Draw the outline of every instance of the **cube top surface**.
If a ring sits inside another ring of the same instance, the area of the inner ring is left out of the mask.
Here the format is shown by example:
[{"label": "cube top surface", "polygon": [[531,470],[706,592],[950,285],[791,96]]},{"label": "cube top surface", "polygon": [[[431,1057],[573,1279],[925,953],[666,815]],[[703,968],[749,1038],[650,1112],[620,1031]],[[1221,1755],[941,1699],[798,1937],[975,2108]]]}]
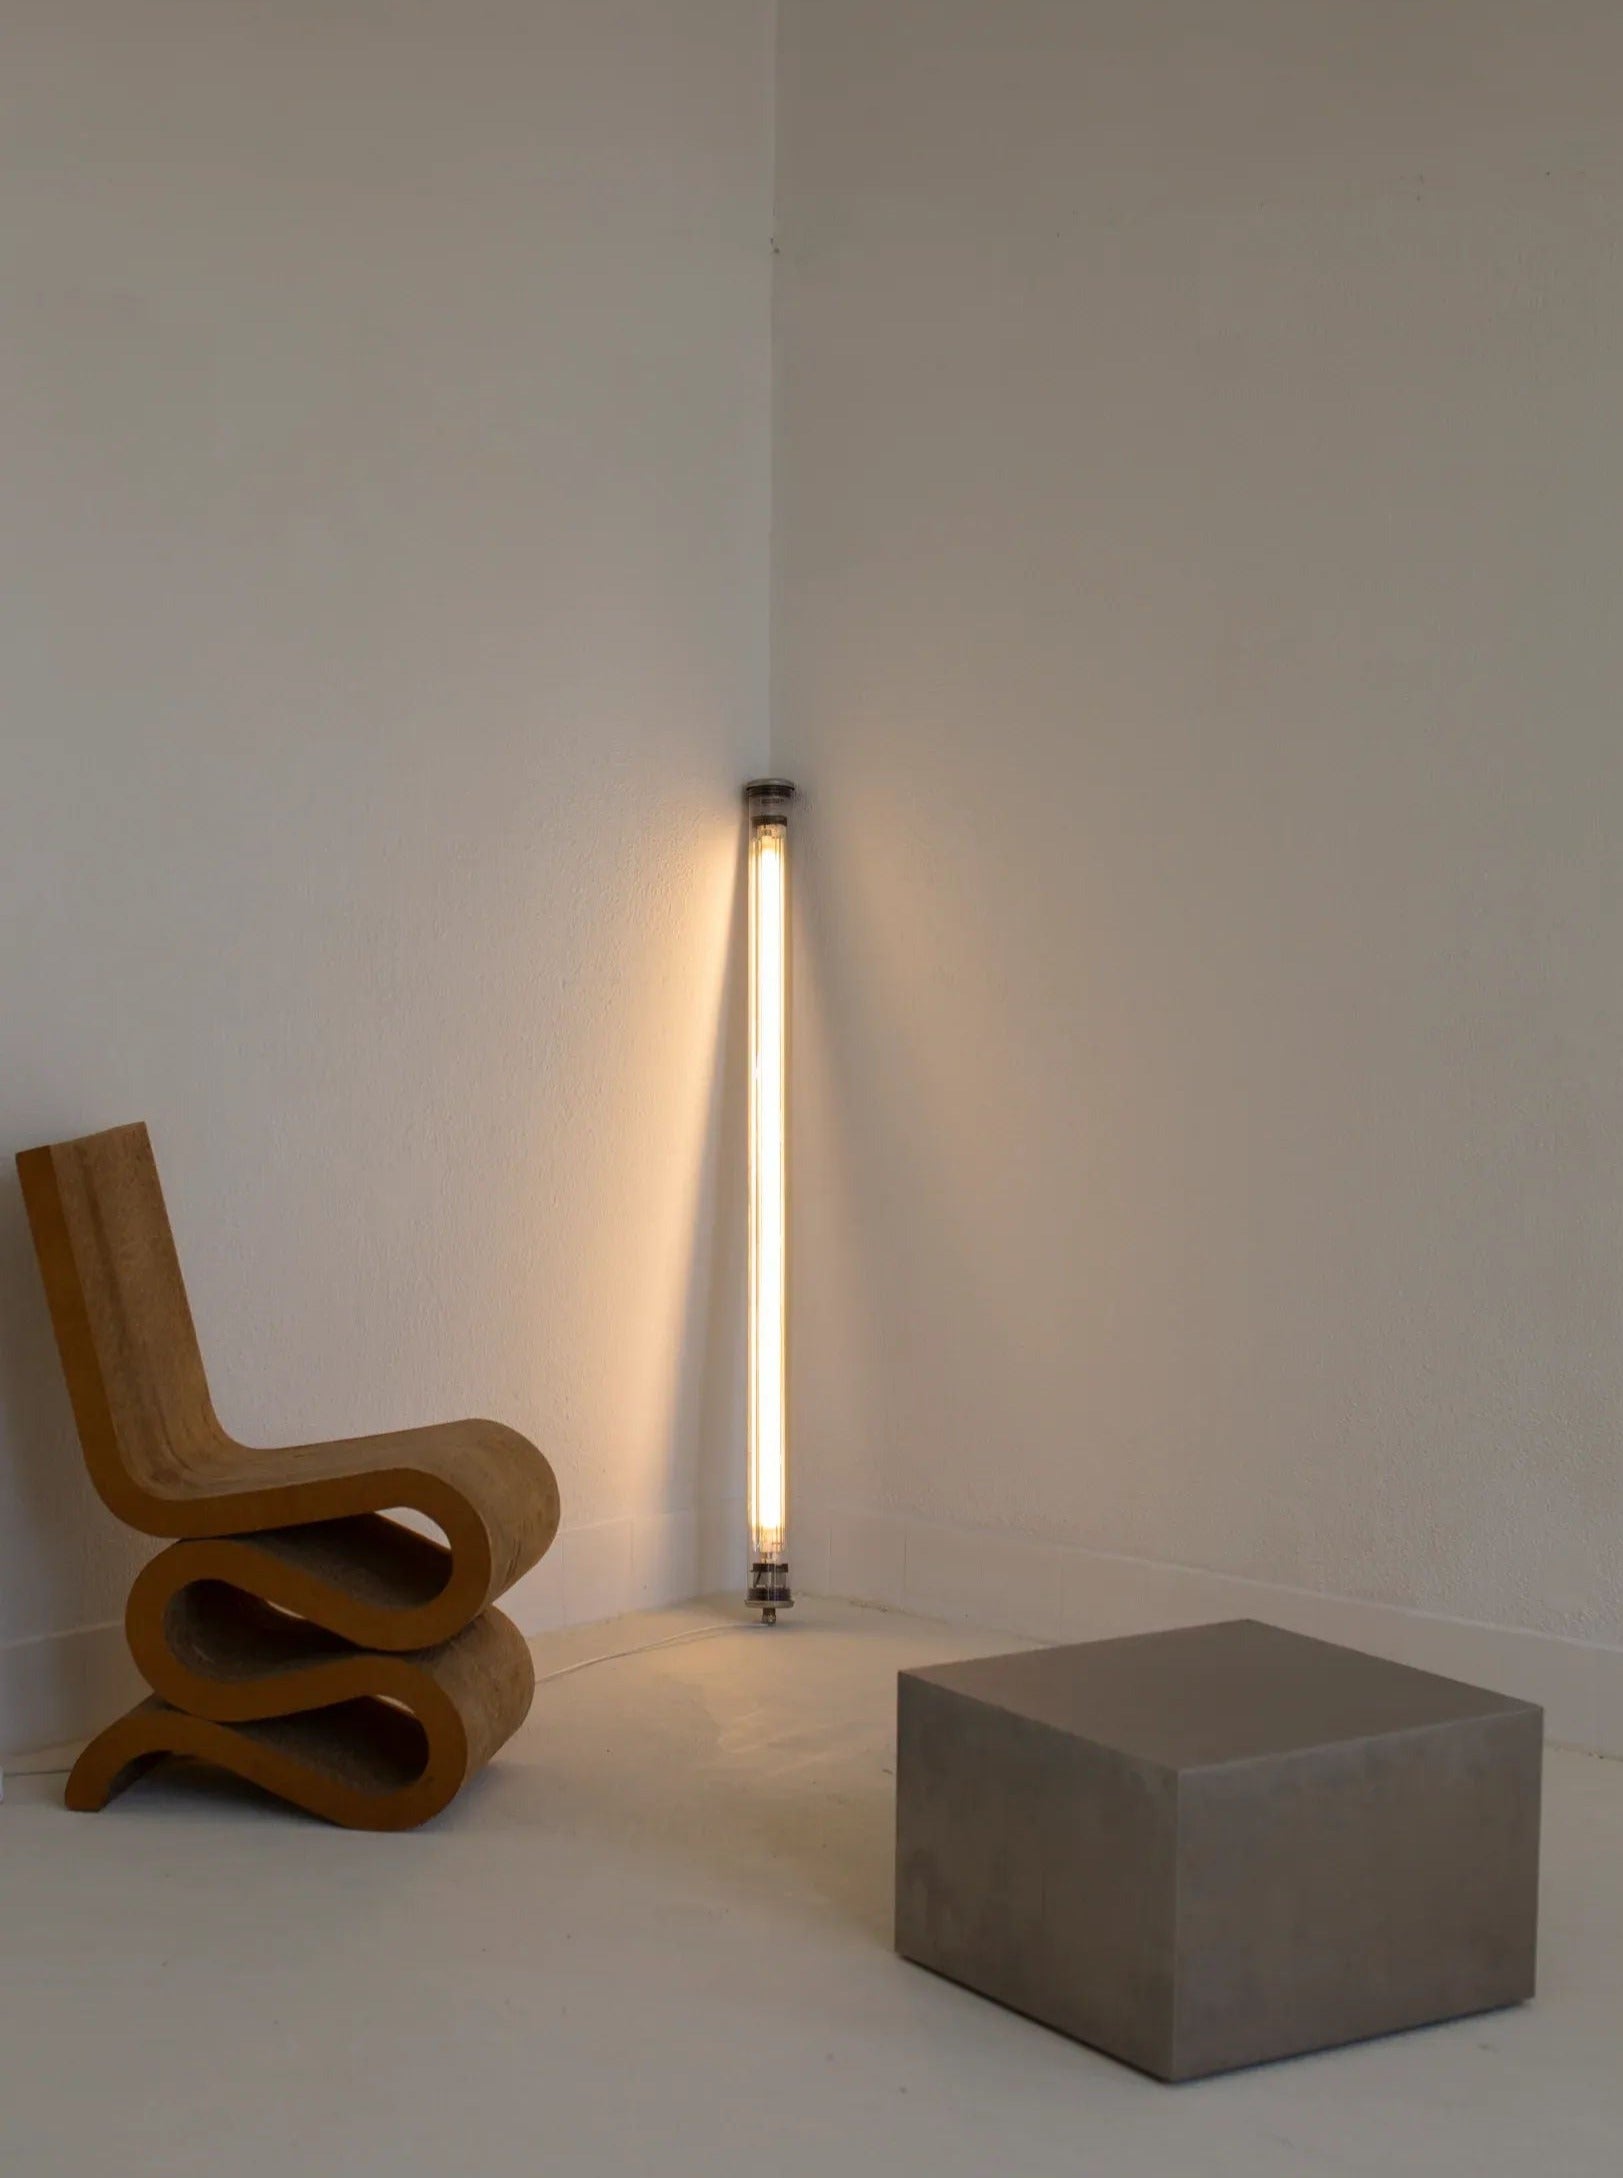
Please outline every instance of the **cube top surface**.
[{"label": "cube top surface", "polygon": [[1302,1752],[1314,1748],[1498,1714],[1534,1710],[1537,1706],[1252,1620],[1235,1621],[956,1662],[902,1674],[1157,1767],[1177,1771]]}]

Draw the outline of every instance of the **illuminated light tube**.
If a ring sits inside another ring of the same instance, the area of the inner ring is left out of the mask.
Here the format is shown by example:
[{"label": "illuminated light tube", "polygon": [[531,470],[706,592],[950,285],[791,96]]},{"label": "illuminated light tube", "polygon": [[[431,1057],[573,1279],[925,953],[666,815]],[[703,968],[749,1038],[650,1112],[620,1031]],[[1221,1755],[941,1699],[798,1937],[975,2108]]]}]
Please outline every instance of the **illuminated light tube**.
[{"label": "illuminated light tube", "polygon": [[770,1625],[792,1602],[788,1566],[787,1231],[788,1209],[787,1138],[789,869],[787,813],[796,788],[785,780],[749,781],[744,790],[748,829],[749,963],[749,1186],[747,1496],[750,1574],[747,1600]]}]

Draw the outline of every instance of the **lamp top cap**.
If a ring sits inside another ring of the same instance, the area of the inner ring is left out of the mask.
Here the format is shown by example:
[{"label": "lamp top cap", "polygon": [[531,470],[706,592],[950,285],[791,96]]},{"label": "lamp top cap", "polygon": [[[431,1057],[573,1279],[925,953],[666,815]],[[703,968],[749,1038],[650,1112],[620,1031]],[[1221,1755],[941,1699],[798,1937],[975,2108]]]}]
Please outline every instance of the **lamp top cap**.
[{"label": "lamp top cap", "polygon": [[745,806],[753,816],[767,816],[784,813],[787,804],[794,796],[797,790],[793,782],[779,778],[758,778],[747,782],[743,790]]}]

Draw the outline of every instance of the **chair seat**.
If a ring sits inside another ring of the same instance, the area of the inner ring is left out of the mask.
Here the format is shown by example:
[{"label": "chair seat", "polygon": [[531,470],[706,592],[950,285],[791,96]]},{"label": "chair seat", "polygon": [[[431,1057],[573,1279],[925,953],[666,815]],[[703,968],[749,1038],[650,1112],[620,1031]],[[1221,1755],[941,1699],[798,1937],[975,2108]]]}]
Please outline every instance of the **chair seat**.
[{"label": "chair seat", "polygon": [[553,1470],[538,1449],[518,1432],[494,1421],[475,1419],[346,1439],[276,1448],[249,1448],[221,1437],[184,1477],[167,1478],[162,1492],[145,1493],[135,1523],[148,1533],[174,1538],[224,1538],[411,1509],[426,1516],[443,1530],[455,1565],[454,1594],[464,1605],[461,1622],[505,1590],[540,1558],[556,1534],[561,1509]]}]

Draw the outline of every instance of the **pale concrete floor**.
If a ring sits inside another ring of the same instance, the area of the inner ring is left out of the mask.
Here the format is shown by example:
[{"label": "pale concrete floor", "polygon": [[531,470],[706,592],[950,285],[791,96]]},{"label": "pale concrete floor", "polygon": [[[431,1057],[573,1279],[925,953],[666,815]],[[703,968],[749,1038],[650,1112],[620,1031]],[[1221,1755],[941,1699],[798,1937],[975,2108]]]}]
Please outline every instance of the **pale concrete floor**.
[{"label": "pale concrete floor", "polygon": [[[9,1777],[0,1826],[0,2163],[10,2178],[251,2178],[614,2173],[730,2178],[866,2177],[999,2178],[1304,2178],[1304,2173],[1616,2178],[1623,2152],[1623,1765],[1554,1752],[1548,1766],[1542,1995],[1529,2008],[1178,2089],[1163,2088],[897,1960],[889,1946],[892,1714],[896,1668],[1011,1644],[893,1615],[814,1601],[774,1631],[742,1629],[572,1673],[542,1685],[524,1735],[454,1809],[423,1833],[395,1838],[341,1834],[199,1779],[146,1783],[99,1819],[66,1815],[54,1779]],[[720,1618],[695,1607],[539,1641],[541,1671]]]}]

